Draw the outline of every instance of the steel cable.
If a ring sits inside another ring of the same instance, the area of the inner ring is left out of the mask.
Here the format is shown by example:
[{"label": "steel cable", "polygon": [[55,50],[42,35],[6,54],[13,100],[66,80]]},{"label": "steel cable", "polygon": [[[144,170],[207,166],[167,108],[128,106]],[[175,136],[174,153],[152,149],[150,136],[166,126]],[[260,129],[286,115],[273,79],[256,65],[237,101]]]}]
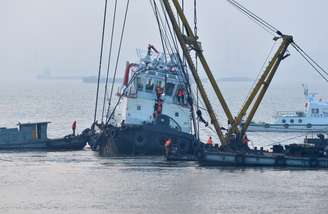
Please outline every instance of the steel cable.
[{"label": "steel cable", "polygon": [[108,58],[107,71],[106,75],[105,90],[103,102],[102,116],[101,119],[103,123],[105,109],[106,103],[107,93],[108,89],[109,73],[111,63],[112,49],[113,45],[113,41],[115,29],[116,16],[117,10],[117,0],[115,0],[113,16],[111,32],[110,41],[109,54]]},{"label": "steel cable", "polygon": [[105,30],[106,26],[107,8],[107,0],[105,0],[105,5],[103,19],[102,34],[101,45],[100,56],[98,72],[97,88],[96,93],[95,111],[94,114],[94,123],[96,122],[97,116],[98,101],[99,97],[99,88],[101,72],[102,64],[104,41]]},{"label": "steel cable", "polygon": [[114,86],[116,79],[116,78],[118,67],[120,56],[123,40],[126,24],[126,23],[128,12],[130,0],[127,0],[125,12],[124,17],[120,39],[118,50],[116,61],[114,72],[113,78],[112,81],[111,91],[110,92],[109,103],[106,116],[107,117],[109,111],[112,98],[113,94]]}]

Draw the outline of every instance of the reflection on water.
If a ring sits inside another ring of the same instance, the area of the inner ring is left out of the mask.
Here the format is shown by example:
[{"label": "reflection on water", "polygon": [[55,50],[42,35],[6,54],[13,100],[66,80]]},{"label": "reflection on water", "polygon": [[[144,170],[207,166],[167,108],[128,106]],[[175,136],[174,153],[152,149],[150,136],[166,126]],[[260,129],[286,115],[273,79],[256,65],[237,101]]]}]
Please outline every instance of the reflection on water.
[{"label": "reflection on water", "polygon": [[194,162],[167,162],[161,157],[119,158],[102,158],[88,149],[83,151],[71,152],[48,152],[40,153],[36,152],[0,153],[0,193],[1,200],[0,213],[125,213],[283,213],[326,213],[328,201],[327,195],[328,191],[328,171],[258,168],[210,167],[200,167]]}]

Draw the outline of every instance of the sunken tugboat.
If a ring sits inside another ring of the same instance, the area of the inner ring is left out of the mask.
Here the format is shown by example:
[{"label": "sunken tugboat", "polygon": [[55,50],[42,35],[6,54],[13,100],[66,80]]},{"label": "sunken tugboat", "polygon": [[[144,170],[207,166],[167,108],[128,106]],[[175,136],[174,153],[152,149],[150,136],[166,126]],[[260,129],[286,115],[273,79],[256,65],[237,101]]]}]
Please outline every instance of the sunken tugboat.
[{"label": "sunken tugboat", "polygon": [[108,115],[104,124],[95,124],[94,130],[98,130],[97,139],[90,146],[95,150],[99,150],[100,154],[106,156],[125,156],[148,155],[163,155],[165,151],[165,146],[167,147],[173,144],[178,147],[181,154],[190,154],[193,150],[193,146],[196,142],[195,137],[192,133],[192,121],[193,116],[192,101],[187,74],[185,72],[178,55],[172,54],[168,56],[161,54],[150,44],[147,53],[138,64],[131,64],[127,63],[122,88],[117,94],[118,100],[112,111]]}]

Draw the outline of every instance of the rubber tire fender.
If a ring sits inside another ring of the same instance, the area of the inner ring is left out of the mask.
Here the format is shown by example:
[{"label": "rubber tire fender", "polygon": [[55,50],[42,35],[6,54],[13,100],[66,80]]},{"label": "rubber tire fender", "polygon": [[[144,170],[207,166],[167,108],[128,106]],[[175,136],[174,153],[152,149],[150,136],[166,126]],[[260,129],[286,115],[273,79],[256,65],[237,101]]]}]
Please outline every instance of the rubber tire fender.
[{"label": "rubber tire fender", "polygon": [[186,140],[182,140],[178,142],[179,153],[180,152],[182,154],[188,153],[189,149],[189,146],[187,141]]},{"label": "rubber tire fender", "polygon": [[306,128],[312,128],[312,124],[311,123],[307,123],[309,124],[306,124]]},{"label": "rubber tire fender", "polygon": [[238,165],[244,165],[245,163],[245,156],[242,154],[239,154],[235,155],[235,163]]},{"label": "rubber tire fender", "polygon": [[286,160],[284,156],[277,156],[275,159],[275,166],[281,166],[279,167],[286,166]]},{"label": "rubber tire fender", "polygon": [[117,134],[117,130],[113,128],[109,129],[111,130],[107,130],[109,131],[107,132],[109,137],[115,138]]},{"label": "rubber tire fender", "polygon": [[141,134],[137,134],[139,135],[136,135],[135,141],[135,145],[139,147],[141,147],[145,145],[145,136]]},{"label": "rubber tire fender", "polygon": [[314,168],[318,167],[319,163],[319,161],[315,158],[311,158],[309,161],[309,166]]}]

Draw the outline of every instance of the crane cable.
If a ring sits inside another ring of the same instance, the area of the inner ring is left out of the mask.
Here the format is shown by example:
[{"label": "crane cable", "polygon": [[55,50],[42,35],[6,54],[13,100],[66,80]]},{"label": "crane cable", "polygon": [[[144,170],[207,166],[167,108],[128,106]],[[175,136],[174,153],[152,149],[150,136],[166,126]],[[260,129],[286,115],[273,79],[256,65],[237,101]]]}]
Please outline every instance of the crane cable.
[{"label": "crane cable", "polygon": [[228,2],[238,9],[252,20],[266,31],[271,34],[275,33],[276,34],[280,34],[280,31],[272,25],[267,22],[248,9],[236,1],[234,0],[227,0]]},{"label": "crane cable", "polygon": [[[169,35],[173,44],[174,50],[171,51],[177,54],[174,55],[174,56],[179,63],[180,66],[182,71],[183,75],[185,81],[181,81],[181,79],[179,79],[179,82],[184,82],[182,83],[190,85],[189,80],[187,74],[185,70],[185,69],[182,58],[179,52],[176,36],[174,34],[172,28],[171,30],[171,26],[169,23],[168,16],[167,18],[165,7],[163,4],[163,1],[159,1],[161,2],[161,6],[164,18],[165,18],[166,25],[164,26],[167,26],[169,33]],[[187,90],[188,95],[190,95],[190,91]],[[178,77],[180,78],[179,75]]]},{"label": "crane cable", "polygon": [[[165,45],[170,47],[170,48],[169,52],[172,53],[176,60],[179,62],[180,68],[183,72],[182,78],[179,74],[178,77],[177,75],[179,83],[184,84],[182,85],[189,84],[188,78],[186,74],[180,54],[178,52],[177,47],[174,43],[172,31],[170,28],[170,27],[166,21],[166,25],[164,25],[162,18],[159,14],[160,13],[156,13],[157,4],[156,4],[155,0],[153,0],[154,5],[150,0],[153,10],[154,14],[159,21],[158,23],[159,27],[159,28],[163,28],[163,32],[164,32],[163,36],[165,41],[167,41],[164,43],[169,43]],[[168,35],[167,30],[163,27],[166,26],[169,28],[169,29],[172,42],[170,42],[170,39]],[[171,43],[173,43],[174,49],[171,44]],[[157,10],[158,12],[158,9]]]},{"label": "crane cable", "polygon": [[118,67],[120,56],[121,51],[122,47],[123,39],[125,31],[126,24],[128,12],[130,0],[127,0],[125,11],[125,13],[122,28],[118,50],[116,61],[113,78],[112,81],[111,90],[110,92],[109,103],[106,116],[107,118],[110,110],[110,106],[113,94],[114,86],[116,78]]},{"label": "crane cable", "polygon": [[115,0],[114,7],[113,17],[112,22],[111,33],[110,40],[110,44],[108,58],[107,71],[106,75],[105,90],[103,102],[102,115],[101,120],[103,123],[105,109],[106,103],[107,94],[108,88],[109,75],[109,71],[111,63],[113,43],[114,34],[115,30],[116,17],[117,9],[117,0]]},{"label": "crane cable", "polygon": [[[310,65],[326,82],[328,82],[328,72],[324,69],[312,58],[303,50],[295,43],[292,43],[292,45],[295,49]],[[327,76],[325,76],[326,74]]]},{"label": "crane cable", "polygon": [[[276,28],[255,14],[239,3],[235,0],[227,0],[228,2],[238,9],[253,21],[260,26],[269,33],[272,34],[274,33],[280,36],[284,35]],[[305,59],[307,63],[309,63],[312,68],[327,82],[328,82],[328,72],[308,54],[298,45],[293,41],[291,44],[294,49]]]},{"label": "crane cable", "polygon": [[[163,36],[162,26],[161,28],[158,12],[158,8],[156,4],[155,0],[150,0],[150,3],[154,13],[158,27],[160,35],[161,42],[164,54],[164,56],[168,55],[166,53],[166,48],[164,40],[164,34]],[[165,56],[165,60],[166,62],[166,58]]]},{"label": "crane cable", "polygon": [[103,19],[102,31],[101,46],[100,55],[98,71],[97,87],[96,94],[95,110],[94,115],[94,121],[93,121],[95,124],[97,117],[98,102],[99,96],[99,90],[100,80],[102,64],[103,53],[104,43],[104,39],[106,24],[107,10],[107,6],[108,0],[105,0],[104,12]]},{"label": "crane cable", "polygon": [[[197,0],[194,0],[194,30],[194,34],[197,39],[198,36],[198,28],[197,11]],[[199,91],[197,86],[196,89],[196,109],[199,110]],[[200,138],[199,133],[200,126],[200,122],[198,118],[197,123],[197,127],[195,127],[197,133],[196,135],[199,141]],[[196,51],[195,52],[195,65],[196,71],[198,74],[198,55]]]}]

